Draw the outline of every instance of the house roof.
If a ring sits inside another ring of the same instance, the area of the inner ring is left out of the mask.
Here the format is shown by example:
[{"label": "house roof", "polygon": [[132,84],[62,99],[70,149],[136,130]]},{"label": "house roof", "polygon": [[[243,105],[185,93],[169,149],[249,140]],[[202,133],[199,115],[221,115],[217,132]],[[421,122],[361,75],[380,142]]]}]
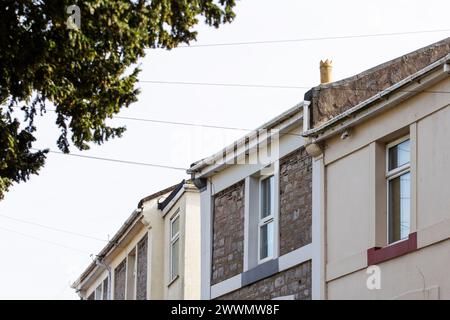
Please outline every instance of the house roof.
[{"label": "house roof", "polygon": [[384,63],[353,76],[342,80],[317,86],[311,89],[305,96],[305,100],[311,101],[312,127],[316,128],[354,107],[391,88],[402,81],[420,73],[420,71],[447,56],[450,52],[450,37],[414,51]]},{"label": "house roof", "polygon": [[163,210],[177,194],[183,187],[184,183],[185,185],[185,180],[182,181],[182,182],[175,186],[175,188],[173,188],[170,194],[162,202],[158,203],[158,209]]},{"label": "house roof", "polygon": [[[99,253],[96,257],[101,260],[111,252],[116,246],[120,241],[123,236],[128,233],[132,226],[141,218],[142,214],[142,207],[144,202],[152,200],[169,192],[170,192],[180,185],[180,184],[180,183],[167,188],[166,188],[141,199],[138,204],[138,209],[135,209],[132,213],[115,234],[103,249]],[[97,265],[95,259],[85,270],[77,280],[72,284],[72,288],[76,288],[80,284],[96,269]]]},{"label": "house roof", "polygon": [[[275,128],[279,125],[293,117],[299,113],[303,113],[303,106],[305,102],[302,101],[281,114],[253,130],[251,133],[247,134],[224,148],[220,151],[216,153],[209,157],[205,158],[193,163],[187,171],[188,174],[194,174],[214,163],[219,159],[222,159],[224,155],[228,154],[233,151],[235,146],[244,144],[247,140],[256,138],[255,132],[262,130],[270,130]],[[218,169],[214,171],[218,171]]]},{"label": "house roof", "polygon": [[413,74],[399,81],[393,85],[383,90],[378,93],[335,116],[326,122],[318,124],[313,128],[307,131],[303,132],[303,136],[308,137],[315,137],[313,142],[317,142],[337,133],[370,117],[379,112],[383,109],[397,104],[412,96],[424,91],[428,87],[434,84],[445,77],[449,77],[450,63],[450,52],[447,55],[430,64]]}]

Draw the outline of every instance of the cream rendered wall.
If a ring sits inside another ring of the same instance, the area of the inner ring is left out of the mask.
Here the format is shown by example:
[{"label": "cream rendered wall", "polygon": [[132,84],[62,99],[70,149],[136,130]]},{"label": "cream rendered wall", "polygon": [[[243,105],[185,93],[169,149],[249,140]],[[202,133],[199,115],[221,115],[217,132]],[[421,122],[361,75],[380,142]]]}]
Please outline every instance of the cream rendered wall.
[{"label": "cream rendered wall", "polygon": [[[450,260],[450,229],[450,95],[431,92],[450,92],[450,80],[447,78],[424,92],[413,97],[353,128],[348,138],[342,141],[339,136],[327,140],[324,153],[326,194],[325,199],[326,265],[327,297],[331,299],[350,298],[421,298],[424,286],[427,297],[450,298],[449,267]],[[382,275],[382,290],[368,290],[366,286],[367,249],[376,246],[375,230],[377,209],[385,206],[377,195],[375,168],[377,167],[376,142],[382,145],[409,131],[412,142],[412,205],[411,232],[417,231],[419,251],[380,264]]]},{"label": "cream rendered wall", "polygon": [[447,107],[418,122],[418,214],[418,228],[421,229],[429,227],[441,221],[450,219],[450,107]]},{"label": "cream rendered wall", "polygon": [[446,240],[412,253],[379,264],[381,272],[381,290],[368,290],[366,286],[367,276],[365,269],[358,271],[337,279],[328,283],[328,299],[450,299],[450,278],[449,274],[450,258],[450,240]]},{"label": "cream rendered wall", "polygon": [[159,299],[164,299],[164,281],[163,277],[164,273],[164,263],[161,250],[164,248],[164,224],[161,218],[161,213],[157,206],[157,199],[143,203],[143,215],[148,224],[149,231],[148,254],[149,258],[148,263],[148,270],[149,270],[147,278],[148,283],[147,292],[147,298],[152,300]]},{"label": "cream rendered wall", "polygon": [[[200,245],[200,194],[194,186],[185,185],[183,194],[176,202],[164,217],[164,228],[165,232],[164,241],[164,298],[169,300],[178,299],[189,299],[191,300],[200,299],[201,281],[200,260],[201,262]],[[180,236],[179,277],[171,282],[170,279],[170,225],[171,219],[177,214],[179,214],[180,220]]]},{"label": "cream rendered wall", "polygon": [[327,229],[327,238],[334,240],[327,243],[327,253],[328,261],[332,262],[337,261],[345,257],[351,257],[365,250],[370,246],[369,242],[368,233],[370,226],[368,215],[370,208],[370,201],[369,201],[371,189],[370,182],[370,154],[368,146],[353,153],[347,157],[326,167],[327,185],[327,189],[326,206],[328,209],[326,213]]},{"label": "cream rendered wall", "polygon": [[185,241],[184,260],[184,299],[196,300],[200,299],[201,287],[201,224],[200,201],[200,197],[199,192],[197,190],[185,193],[186,198],[185,205],[186,206],[185,213],[185,232],[187,241]]}]

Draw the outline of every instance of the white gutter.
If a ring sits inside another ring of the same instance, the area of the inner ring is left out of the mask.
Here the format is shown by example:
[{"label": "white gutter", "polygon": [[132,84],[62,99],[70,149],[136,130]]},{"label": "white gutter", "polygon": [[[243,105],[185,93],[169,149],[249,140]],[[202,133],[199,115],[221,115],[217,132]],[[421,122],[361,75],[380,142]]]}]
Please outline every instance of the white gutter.
[{"label": "white gutter", "polygon": [[[450,71],[450,53],[445,57],[440,59],[426,67],[402,80],[397,83],[366,100],[349,109],[328,121],[316,128],[311,129],[301,134],[305,137],[318,136],[322,133],[334,126],[340,121],[353,115],[364,108],[380,99],[384,98],[388,99],[389,95],[394,91],[413,82],[417,79],[424,76],[435,69],[444,64],[442,71],[438,76],[448,75]],[[400,96],[404,99],[414,94],[420,93],[420,89],[428,85],[430,81],[424,81],[426,82],[421,82],[416,85],[417,89],[415,90],[409,90]],[[356,123],[362,120],[358,118],[357,120],[340,127],[333,132],[315,139],[314,142],[318,142]],[[391,98],[389,105],[394,101]],[[368,117],[371,113],[364,116],[364,118]],[[388,105],[386,102],[383,106]],[[375,110],[378,111],[380,107]]]},{"label": "white gutter", "polygon": [[134,210],[131,216],[129,217],[116,234],[100,252],[92,263],[88,267],[83,273],[71,286],[74,289],[79,290],[87,284],[100,268],[105,267],[100,265],[96,262],[99,261],[98,257],[102,256],[102,262],[114,250],[118,247],[120,242],[126,237],[128,233],[142,218],[142,209],[140,210],[139,208]]},{"label": "white gutter", "polygon": [[[230,155],[234,150],[236,148],[241,148],[245,146],[246,142],[250,143],[256,139],[258,131],[265,130],[276,129],[280,129],[280,135],[283,128],[274,128],[278,125],[281,124],[286,120],[292,117],[297,113],[302,111],[304,108],[305,101],[303,101],[266,123],[260,126],[243,137],[242,137],[226,147],[211,156],[201,160],[190,167],[187,171],[188,174],[193,174],[201,172],[201,170],[218,162],[219,162],[225,158],[228,159]],[[303,119],[303,114],[302,116],[298,119]]]}]

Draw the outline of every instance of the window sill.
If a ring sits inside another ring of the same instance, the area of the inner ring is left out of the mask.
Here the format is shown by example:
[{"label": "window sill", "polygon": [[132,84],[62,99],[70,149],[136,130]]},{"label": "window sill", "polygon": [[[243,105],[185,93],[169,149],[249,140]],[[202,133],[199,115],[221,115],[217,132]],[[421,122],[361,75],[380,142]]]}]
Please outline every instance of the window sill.
[{"label": "window sill", "polygon": [[167,287],[169,287],[181,276],[177,275],[171,280],[170,280],[168,284],[167,283]]},{"label": "window sill", "polygon": [[409,234],[408,238],[394,243],[387,246],[381,248],[377,247],[371,248],[367,250],[367,261],[369,266],[377,264],[406,254],[417,250],[417,233],[415,232],[410,234]]}]

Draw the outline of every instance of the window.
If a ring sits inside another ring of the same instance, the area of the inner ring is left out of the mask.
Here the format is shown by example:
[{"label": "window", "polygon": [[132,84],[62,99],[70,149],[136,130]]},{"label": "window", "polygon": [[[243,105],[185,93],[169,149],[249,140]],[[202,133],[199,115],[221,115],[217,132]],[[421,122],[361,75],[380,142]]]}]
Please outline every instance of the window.
[{"label": "window", "polygon": [[387,145],[386,157],[387,163],[386,168],[387,192],[388,206],[387,210],[388,216],[388,243],[390,244],[409,237],[410,229],[410,195],[411,191],[410,176],[410,138],[406,136]]},{"label": "window", "polygon": [[179,251],[180,223],[180,218],[177,213],[170,221],[170,281],[174,280],[179,274]]},{"label": "window", "polygon": [[126,285],[127,289],[126,298],[128,300],[135,300],[135,295],[136,291],[135,287],[136,281],[136,249],[134,246],[133,249],[129,253],[127,259],[127,278]]},{"label": "window", "polygon": [[109,291],[109,285],[108,287],[109,281],[109,277],[106,277],[103,282],[103,289],[102,300],[109,300],[108,289]]},{"label": "window", "polygon": [[274,175],[261,180],[260,191],[260,211],[258,227],[259,251],[259,262],[263,262],[273,257],[274,253],[274,243],[275,231],[274,224],[275,202]]},{"label": "window", "polygon": [[98,286],[95,291],[95,300],[103,300],[102,293],[102,284],[98,285]]}]

